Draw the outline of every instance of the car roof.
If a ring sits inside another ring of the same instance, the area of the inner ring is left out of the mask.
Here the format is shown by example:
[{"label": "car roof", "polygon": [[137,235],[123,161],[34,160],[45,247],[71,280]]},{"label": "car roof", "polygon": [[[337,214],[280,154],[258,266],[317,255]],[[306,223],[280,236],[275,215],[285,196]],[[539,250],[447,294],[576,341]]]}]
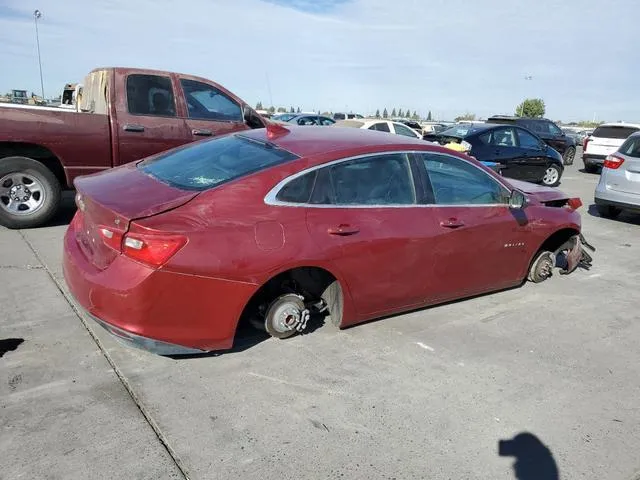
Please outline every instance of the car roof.
[{"label": "car roof", "polygon": [[[342,128],[334,126],[330,128],[317,126],[302,126],[292,125],[284,127],[289,131],[273,138],[268,138],[268,129],[258,129],[239,132],[238,135],[264,142],[269,142],[300,157],[307,157],[324,153],[346,151],[368,147],[372,151],[379,147],[393,147],[404,148],[427,147],[431,144],[420,139],[380,132],[357,128]],[[282,126],[278,125],[280,131]]]},{"label": "car roof", "polygon": [[630,127],[639,128],[640,130],[640,124],[629,123],[623,122],[611,122],[607,123],[604,123],[595,128],[602,127],[616,127],[614,126],[623,127]]},{"label": "car roof", "polygon": [[520,120],[535,121],[548,121],[554,123],[556,123],[547,118],[541,117],[523,117],[504,115],[495,115],[488,118],[488,121],[493,120],[507,120],[516,121]]}]

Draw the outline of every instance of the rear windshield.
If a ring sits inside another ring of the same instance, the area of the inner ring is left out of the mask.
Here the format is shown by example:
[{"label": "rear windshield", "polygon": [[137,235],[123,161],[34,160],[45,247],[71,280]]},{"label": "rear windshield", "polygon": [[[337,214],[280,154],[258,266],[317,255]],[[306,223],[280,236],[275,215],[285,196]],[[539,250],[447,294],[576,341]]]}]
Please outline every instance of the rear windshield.
[{"label": "rear windshield", "polygon": [[447,129],[440,132],[439,135],[459,138],[463,138],[481,129],[476,126],[472,125],[458,125]]},{"label": "rear windshield", "polygon": [[204,142],[191,144],[177,150],[143,162],[138,165],[141,170],[157,179],[174,187],[190,190],[205,190],[235,179],[299,157],[270,144],[255,141],[239,135],[231,135]]},{"label": "rear windshield", "polygon": [[619,152],[627,156],[633,157],[640,158],[640,136],[635,136],[630,138],[620,147]]},{"label": "rear windshield", "polygon": [[626,139],[630,135],[638,130],[637,128],[624,126],[601,126],[596,128],[593,134],[594,137],[612,139]]}]

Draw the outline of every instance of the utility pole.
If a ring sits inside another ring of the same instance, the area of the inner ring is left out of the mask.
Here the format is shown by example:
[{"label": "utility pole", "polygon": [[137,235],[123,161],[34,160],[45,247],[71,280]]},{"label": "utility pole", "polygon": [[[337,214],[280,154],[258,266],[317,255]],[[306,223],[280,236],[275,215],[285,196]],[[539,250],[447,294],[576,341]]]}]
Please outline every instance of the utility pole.
[{"label": "utility pole", "polygon": [[36,9],[33,14],[34,18],[36,33],[37,47],[40,77],[41,89],[42,101],[45,101],[43,81],[42,67],[41,62],[41,57],[39,41],[38,23],[38,19],[40,19],[42,15],[41,11]]}]

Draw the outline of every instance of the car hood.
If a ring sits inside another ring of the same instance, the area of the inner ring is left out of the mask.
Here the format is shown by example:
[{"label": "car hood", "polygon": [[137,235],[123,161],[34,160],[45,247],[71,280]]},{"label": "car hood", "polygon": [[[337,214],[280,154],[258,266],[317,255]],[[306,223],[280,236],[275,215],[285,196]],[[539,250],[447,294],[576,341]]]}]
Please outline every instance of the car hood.
[{"label": "car hood", "polygon": [[508,181],[510,185],[524,193],[529,197],[537,200],[541,202],[547,202],[568,199],[568,195],[562,191],[555,188],[543,186],[524,181],[509,179]]}]

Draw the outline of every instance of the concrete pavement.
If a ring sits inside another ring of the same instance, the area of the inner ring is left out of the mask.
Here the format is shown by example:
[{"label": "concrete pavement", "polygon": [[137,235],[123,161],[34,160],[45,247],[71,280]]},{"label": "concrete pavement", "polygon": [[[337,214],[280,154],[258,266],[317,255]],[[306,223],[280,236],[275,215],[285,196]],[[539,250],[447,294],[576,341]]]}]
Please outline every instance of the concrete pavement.
[{"label": "concrete pavement", "polygon": [[568,168],[560,188],[583,199],[584,234],[597,248],[593,269],[508,291],[373,322],[340,332],[326,326],[312,333],[287,340],[246,341],[245,347],[231,353],[179,360],[163,358],[121,346],[95,324],[78,319],[63,296],[60,263],[63,225],[21,232],[0,231],[0,261],[2,337],[23,337],[25,342],[0,360],[8,379],[0,388],[2,407],[2,455],[0,478],[180,478],[179,465],[189,479],[231,478],[254,479],[347,478],[514,479],[513,458],[498,456],[498,441],[529,431],[548,447],[563,479],[582,478],[632,479],[640,470],[637,446],[640,442],[640,364],[639,285],[640,275],[640,216],[625,216],[614,222],[588,213],[598,176],[581,173],[576,166]]}]

